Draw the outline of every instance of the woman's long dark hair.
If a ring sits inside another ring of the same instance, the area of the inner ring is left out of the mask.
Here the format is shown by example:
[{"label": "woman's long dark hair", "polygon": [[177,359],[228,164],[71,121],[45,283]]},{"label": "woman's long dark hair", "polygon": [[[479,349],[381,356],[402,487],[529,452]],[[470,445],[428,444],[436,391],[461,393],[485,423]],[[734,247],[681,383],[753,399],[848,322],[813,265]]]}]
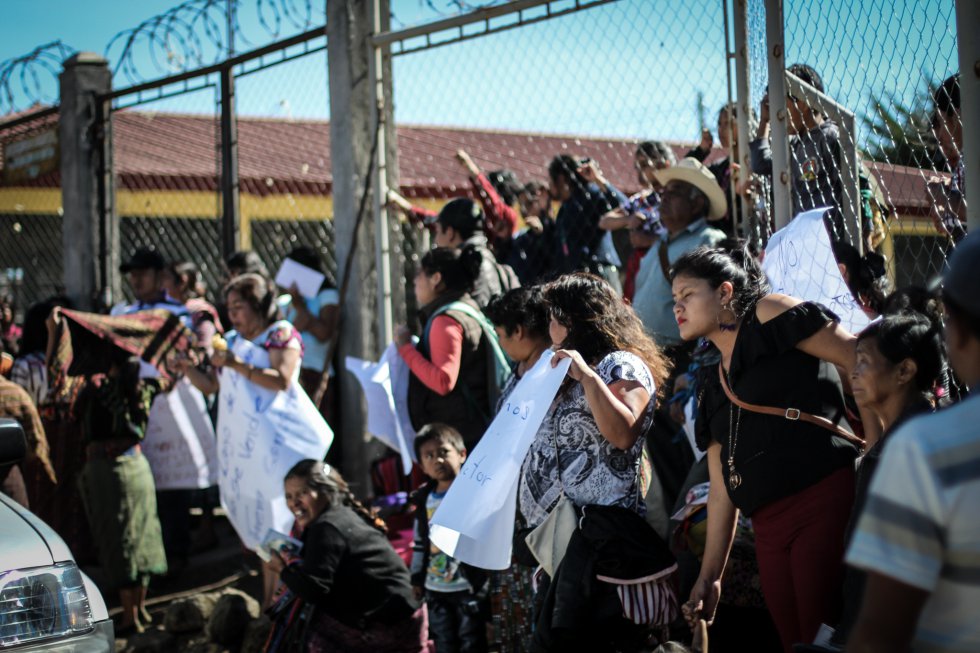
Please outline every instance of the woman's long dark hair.
[{"label": "woman's long dark hair", "polygon": [[323,462],[310,459],[304,459],[294,465],[287,473],[284,480],[295,479],[301,480],[310,487],[329,499],[328,507],[334,505],[342,505],[350,508],[369,525],[383,533],[387,533],[387,528],[382,520],[369,511],[353,494],[346,482],[335,468]]},{"label": "woman's long dark hair", "polygon": [[466,246],[461,249],[446,247],[438,247],[431,250],[424,255],[420,262],[421,269],[429,276],[440,272],[442,280],[442,292],[455,293],[470,292],[479,277],[483,258],[481,252],[472,246]]},{"label": "woman's long dark hair", "polygon": [[756,260],[745,247],[736,247],[729,251],[701,246],[683,255],[671,266],[670,277],[671,281],[680,276],[705,280],[711,288],[716,289],[726,281],[732,283],[734,289],[731,308],[737,319],[751,313],[760,299],[771,292],[768,281]]},{"label": "woman's long dark hair", "polygon": [[914,380],[916,388],[921,395],[932,403],[936,400],[935,392],[937,385],[942,383],[946,366],[946,356],[941,327],[928,317],[912,310],[896,315],[888,315],[866,327],[857,337],[858,341],[874,340],[878,350],[892,365],[897,365],[906,359],[912,359],[916,364],[917,372]]},{"label": "woman's long dark hair", "polygon": [[615,351],[627,351],[638,356],[646,363],[652,374],[658,397],[670,370],[670,365],[654,341],[644,330],[641,322],[631,307],[627,305],[608,283],[599,277],[588,273],[575,273],[562,276],[544,286],[544,297],[555,320],[569,331],[561,347],[578,351],[590,366],[595,366],[607,355]]}]

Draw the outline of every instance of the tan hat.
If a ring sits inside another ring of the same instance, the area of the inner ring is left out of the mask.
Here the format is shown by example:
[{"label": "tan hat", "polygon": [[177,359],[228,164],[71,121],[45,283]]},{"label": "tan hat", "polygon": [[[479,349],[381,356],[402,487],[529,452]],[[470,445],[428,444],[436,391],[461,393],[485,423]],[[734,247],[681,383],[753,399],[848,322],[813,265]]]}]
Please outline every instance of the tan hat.
[{"label": "tan hat", "polygon": [[708,218],[714,220],[722,218],[728,211],[726,196],[715,177],[708,168],[696,159],[688,157],[683,159],[671,167],[655,171],[655,177],[662,185],[666,185],[669,181],[678,180],[692,185],[705,194],[709,201]]}]

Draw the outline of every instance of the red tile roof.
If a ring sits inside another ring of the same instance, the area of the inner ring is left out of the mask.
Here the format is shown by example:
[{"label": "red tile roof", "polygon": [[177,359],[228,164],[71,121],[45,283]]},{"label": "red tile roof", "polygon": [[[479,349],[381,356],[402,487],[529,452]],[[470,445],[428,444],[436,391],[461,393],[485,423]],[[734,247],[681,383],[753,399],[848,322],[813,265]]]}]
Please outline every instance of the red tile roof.
[{"label": "red tile roof", "polygon": [[[594,158],[612,183],[628,194],[638,189],[633,165],[634,139],[586,137],[426,126],[398,125],[397,132],[401,191],[409,197],[446,197],[470,192],[467,176],[455,159],[456,149],[466,149],[482,169],[510,168],[522,180],[546,180],[546,167],[553,156],[564,153]],[[215,190],[220,169],[219,128],[217,117],[163,113],[124,111],[116,112],[113,123],[114,158],[120,187],[137,190]],[[330,137],[328,121],[238,118],[240,186],[244,192],[265,195],[288,192],[296,194],[327,194],[331,191]],[[889,202],[902,214],[925,213],[925,182],[931,172],[879,163],[868,163]],[[57,172],[29,182],[33,186],[58,186]],[[677,157],[682,158],[692,143],[671,143]],[[722,155],[717,149],[711,158]]]}]

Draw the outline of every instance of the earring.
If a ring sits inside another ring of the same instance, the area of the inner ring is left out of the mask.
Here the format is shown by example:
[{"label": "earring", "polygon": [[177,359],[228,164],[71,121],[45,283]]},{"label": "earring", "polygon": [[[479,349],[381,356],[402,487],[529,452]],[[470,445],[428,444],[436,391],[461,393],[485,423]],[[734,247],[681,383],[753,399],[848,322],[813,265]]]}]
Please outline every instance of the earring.
[{"label": "earring", "polygon": [[[735,331],[737,328],[738,317],[735,308],[735,304],[733,300],[729,300],[726,304],[722,305],[721,311],[719,313],[717,318],[719,327],[722,331]],[[722,321],[722,314],[728,312],[731,316],[731,321]]]}]

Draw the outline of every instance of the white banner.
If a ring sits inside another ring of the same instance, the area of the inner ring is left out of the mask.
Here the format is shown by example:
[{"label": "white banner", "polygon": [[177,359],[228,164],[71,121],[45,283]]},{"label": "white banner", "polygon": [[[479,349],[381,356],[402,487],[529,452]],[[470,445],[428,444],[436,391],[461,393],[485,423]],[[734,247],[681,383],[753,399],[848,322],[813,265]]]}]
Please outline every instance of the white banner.
[{"label": "white banner", "polygon": [[151,407],[146,434],[141,447],[151,468],[157,490],[206,488],[216,484],[218,467],[215,434],[203,394],[182,377],[170,392],[157,395]]},{"label": "white banner", "polygon": [[518,486],[522,464],[529,448],[569,368],[570,360],[563,360],[553,369],[551,365],[553,352],[547,349],[532,369],[520,380],[473,451],[469,452],[460,472],[434,514],[430,526],[430,541],[450,557],[482,569],[501,570],[510,566]]},{"label": "white banner", "polygon": [[407,475],[411,472],[413,460],[413,443],[416,434],[410,420],[407,403],[409,368],[397,351],[396,345],[392,342],[386,349],[380,361],[376,363],[353,357],[346,357],[346,368],[357,378],[364,392],[367,405],[367,431],[401,455],[403,473]]},{"label": "white banner", "polygon": [[[303,459],[322,460],[333,440],[333,432],[295,379],[287,391],[272,391],[259,387],[231,369],[225,367],[221,373],[218,426],[219,484],[222,504],[232,524],[247,547],[257,550],[269,529],[289,533],[294,517],[286,505],[283,488],[284,476],[294,464]],[[230,349],[247,363],[259,367],[269,367],[269,352],[242,338],[236,338]]]},{"label": "white banner", "polygon": [[843,327],[850,332],[856,334],[870,324],[870,319],[864,312],[851,293],[840,272],[823,219],[827,209],[821,208],[799,214],[786,226],[774,233],[768,242],[762,266],[775,292],[822,304],[839,316]]}]

